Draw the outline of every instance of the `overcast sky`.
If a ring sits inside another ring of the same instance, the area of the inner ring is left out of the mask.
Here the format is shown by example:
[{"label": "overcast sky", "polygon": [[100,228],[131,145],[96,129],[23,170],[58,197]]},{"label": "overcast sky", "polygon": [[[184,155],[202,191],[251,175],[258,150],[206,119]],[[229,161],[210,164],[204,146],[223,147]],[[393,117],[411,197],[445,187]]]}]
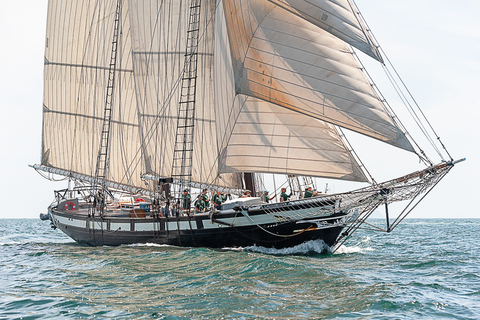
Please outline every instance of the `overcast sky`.
[{"label": "overcast sky", "polygon": [[[450,217],[469,218],[480,218],[480,211],[475,204],[480,178],[478,167],[480,136],[478,127],[480,100],[480,18],[480,1],[418,0],[387,1],[382,0],[356,0],[357,4],[378,41],[455,159],[466,157],[467,161],[455,167],[451,172],[410,216],[416,218],[446,218]],[[53,199],[53,190],[65,187],[65,183],[47,181],[27,165],[40,162],[44,47],[47,0],[5,0],[0,13],[0,151],[0,191],[3,197],[0,218],[38,218],[40,212],[44,212]],[[377,180],[393,178],[392,174],[402,175],[421,168],[414,156],[404,156],[393,148],[380,148],[376,151],[377,143],[354,137],[353,141],[361,146],[354,146]],[[329,182],[334,191],[341,191],[340,183]],[[397,106],[394,98],[390,103]]]}]

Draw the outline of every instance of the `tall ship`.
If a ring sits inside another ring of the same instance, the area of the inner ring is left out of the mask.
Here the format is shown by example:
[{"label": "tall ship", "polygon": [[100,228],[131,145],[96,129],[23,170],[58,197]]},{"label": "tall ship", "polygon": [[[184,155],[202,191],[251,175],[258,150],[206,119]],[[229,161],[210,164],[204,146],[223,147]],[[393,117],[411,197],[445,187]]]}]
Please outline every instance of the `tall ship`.
[{"label": "tall ship", "polygon": [[[359,228],[368,226],[386,232],[392,231],[459,161],[452,158],[420,109],[404,89],[353,0],[141,0],[69,1],[49,0],[45,50],[42,146],[40,163],[31,166],[48,179],[63,177],[69,181],[68,189],[57,190],[48,211],[52,224],[76,241],[90,246],[152,243],[194,247],[242,247],[254,245],[272,248],[290,247],[312,240],[321,240],[334,252]],[[357,133],[414,154],[421,167],[410,173],[384,182],[377,182],[356,152],[362,145],[354,146],[346,138]],[[428,148],[423,147],[409,132],[366,71],[361,59],[383,67],[410,111]],[[319,192],[318,179],[333,179],[363,183],[362,187],[342,193]],[[386,226],[372,226],[367,220],[377,208],[385,211]],[[403,208],[394,220],[389,218],[389,205],[398,201]],[[435,160],[426,150],[434,150]]]}]

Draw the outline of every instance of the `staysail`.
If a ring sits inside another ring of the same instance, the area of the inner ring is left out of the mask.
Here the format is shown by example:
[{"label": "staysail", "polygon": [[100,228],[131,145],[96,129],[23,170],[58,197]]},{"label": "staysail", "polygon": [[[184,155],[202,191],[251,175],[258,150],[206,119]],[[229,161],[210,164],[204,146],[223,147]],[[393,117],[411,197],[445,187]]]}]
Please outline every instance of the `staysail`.
[{"label": "staysail", "polygon": [[[221,154],[224,173],[236,170],[250,171],[285,172],[304,175],[307,169],[314,176],[363,181],[364,177],[350,154],[344,147],[338,134],[332,124],[346,128],[410,151],[412,146],[390,116],[345,42],[281,6],[272,5],[272,1],[254,0],[250,1],[222,0],[217,13],[216,81],[222,82],[222,86],[217,86],[216,98]],[[255,159],[241,161],[245,154],[251,155],[251,149],[259,150]],[[268,165],[274,162],[278,165]]]},{"label": "staysail", "polygon": [[297,0],[267,0],[270,2],[277,5],[337,37],[380,62],[384,62],[370,34],[366,31],[367,29],[355,8],[351,0],[317,0],[313,1]]}]

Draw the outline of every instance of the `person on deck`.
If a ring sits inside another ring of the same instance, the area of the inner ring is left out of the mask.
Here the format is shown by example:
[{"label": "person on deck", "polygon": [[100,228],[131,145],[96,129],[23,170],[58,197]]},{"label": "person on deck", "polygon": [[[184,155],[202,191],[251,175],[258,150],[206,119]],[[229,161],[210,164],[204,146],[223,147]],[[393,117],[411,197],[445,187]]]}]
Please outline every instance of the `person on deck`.
[{"label": "person on deck", "polygon": [[208,210],[210,206],[210,200],[207,194],[208,190],[206,189],[204,189],[202,193],[202,198],[205,204],[205,206],[204,206],[206,210]]},{"label": "person on deck", "polygon": [[94,199],[93,206],[97,209],[98,213],[102,214],[104,209],[105,203],[105,196],[103,191],[100,187],[100,189],[98,189],[97,193]]},{"label": "person on deck", "polygon": [[203,201],[203,196],[201,193],[197,198],[194,205],[195,205],[195,209],[197,213],[204,212],[205,212],[206,204],[204,200]]},{"label": "person on deck", "polygon": [[226,201],[226,197],[218,191],[217,191],[215,195],[213,196],[212,200],[214,204],[216,210],[221,210],[222,206],[222,203]]},{"label": "person on deck", "polygon": [[312,187],[308,187],[305,191],[304,196],[304,198],[309,198],[318,194],[318,192],[316,191],[312,191]]},{"label": "person on deck", "polygon": [[270,203],[268,202],[275,198],[275,195],[271,197],[269,197],[268,193],[270,193],[266,190],[265,190],[262,195],[261,198],[262,201],[266,203]]},{"label": "person on deck", "polygon": [[243,198],[251,197],[251,192],[250,190],[246,190],[242,196],[240,197]]},{"label": "person on deck", "polygon": [[281,189],[280,202],[288,201],[288,198],[293,194],[288,195],[286,192],[286,188],[283,188]]},{"label": "person on deck", "polygon": [[187,213],[187,215],[190,211],[191,203],[191,196],[188,189],[185,189],[183,194],[182,197],[182,210],[186,211]]}]

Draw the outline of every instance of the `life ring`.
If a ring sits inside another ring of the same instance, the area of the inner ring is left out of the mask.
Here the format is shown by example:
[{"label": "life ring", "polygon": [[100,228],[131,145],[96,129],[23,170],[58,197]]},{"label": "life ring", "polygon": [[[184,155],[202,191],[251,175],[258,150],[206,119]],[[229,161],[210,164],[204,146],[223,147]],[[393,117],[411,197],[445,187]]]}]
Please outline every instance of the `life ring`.
[{"label": "life ring", "polygon": [[142,198],[137,198],[136,197],[135,202],[144,202],[146,201]]},{"label": "life ring", "polygon": [[75,210],[76,208],[75,203],[71,201],[67,201],[64,205],[64,209],[65,211],[70,210]]}]

